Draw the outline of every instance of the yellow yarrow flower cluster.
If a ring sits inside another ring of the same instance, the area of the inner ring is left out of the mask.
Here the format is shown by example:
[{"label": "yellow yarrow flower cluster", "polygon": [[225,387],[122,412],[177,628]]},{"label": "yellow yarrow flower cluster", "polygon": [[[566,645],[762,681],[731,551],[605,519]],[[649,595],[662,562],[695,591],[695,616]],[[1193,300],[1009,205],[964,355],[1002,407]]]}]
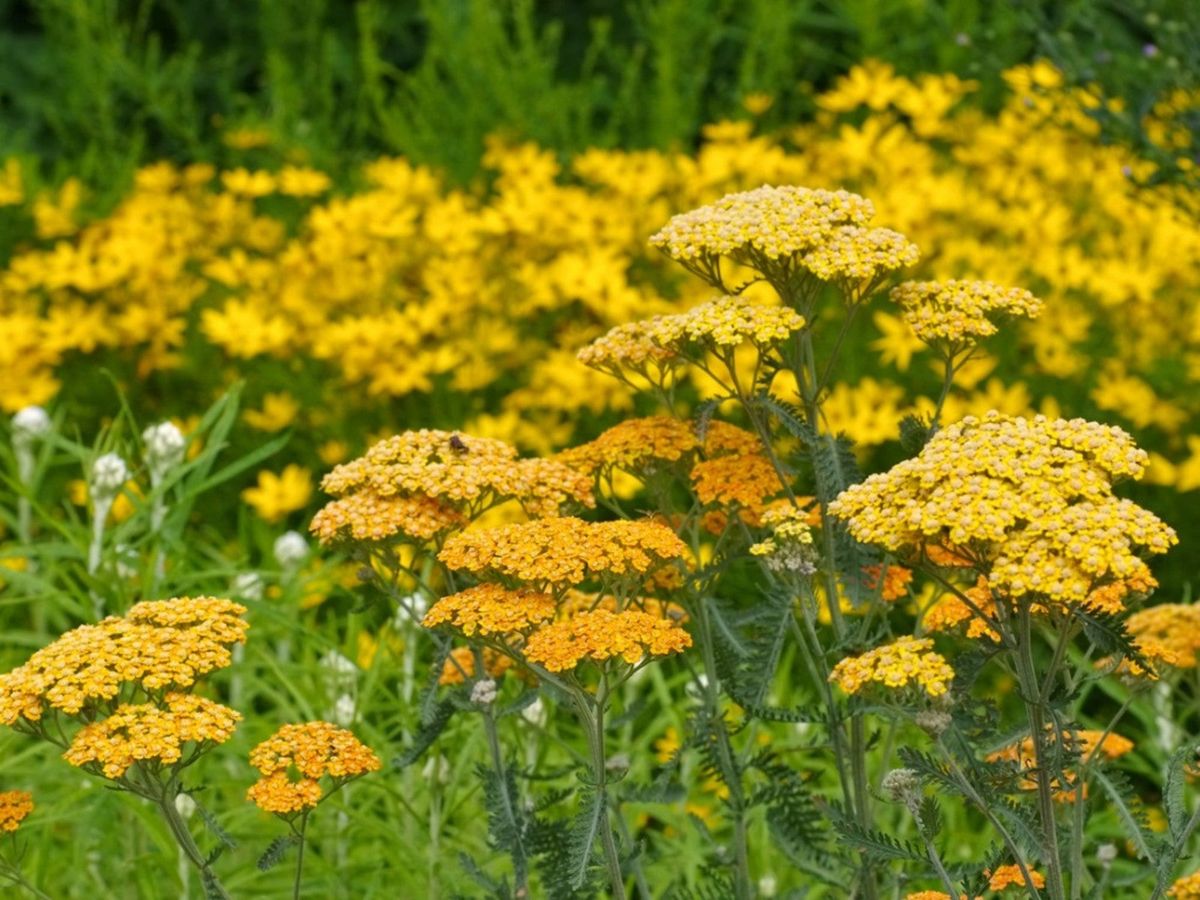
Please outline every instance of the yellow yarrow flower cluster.
[{"label": "yellow yarrow flower cluster", "polygon": [[572,517],[554,517],[455,534],[447,541],[438,558],[451,569],[468,571],[474,574],[514,579],[543,589],[575,586],[592,579],[601,581],[646,575],[661,566],[687,557],[687,546],[665,525],[651,520],[591,522]]},{"label": "yellow yarrow flower cluster", "polygon": [[1152,652],[1172,665],[1181,668],[1195,668],[1200,654],[1200,607],[1193,604],[1175,604],[1170,603],[1153,606],[1133,613],[1125,622],[1126,630],[1134,639],[1140,649]]},{"label": "yellow yarrow flower cluster", "polygon": [[919,249],[903,235],[890,229],[847,226],[836,229],[829,238],[804,257],[804,266],[819,279],[839,284],[853,296],[874,285],[884,275],[915,264],[919,258]]},{"label": "yellow yarrow flower cluster", "polygon": [[767,566],[774,571],[788,571],[811,575],[815,570],[816,553],[813,549],[813,537],[811,523],[812,513],[801,506],[789,503],[776,505],[766,509],[761,518],[762,525],[771,529],[771,536],[748,547],[750,554],[762,558]]},{"label": "yellow yarrow flower cluster", "polygon": [[123,704],[103,720],[88,724],[76,734],[64,756],[65,760],[74,766],[95,771],[110,779],[120,779],[134,763],[152,762],[168,766],[181,761],[185,745],[191,743],[198,749],[223,743],[229,739],[242,717],[235,711],[205,698],[180,692],[168,692],[163,699],[164,708],[154,704]]},{"label": "yellow yarrow flower cluster", "polygon": [[523,649],[524,658],[552,672],[566,671],[585,661],[603,662],[617,657],[634,666],[647,656],[662,656],[681,652],[692,645],[691,637],[673,620],[630,608],[617,613],[600,607],[548,625],[530,635]]},{"label": "yellow yarrow flower cluster", "polygon": [[468,637],[477,634],[482,636],[507,635],[523,631],[554,618],[558,604],[553,596],[528,589],[509,589],[493,583],[485,583],[439,599],[426,613],[421,625],[429,629],[447,623]]},{"label": "yellow yarrow flower cluster", "polygon": [[920,688],[928,697],[937,697],[946,694],[954,677],[954,671],[944,658],[932,650],[932,639],[905,636],[855,657],[849,657],[838,662],[829,676],[829,681],[838,685],[848,693],[855,694],[870,684],[878,684],[890,689],[901,689],[911,686]]},{"label": "yellow yarrow flower cluster", "polygon": [[985,281],[950,280],[944,281],[905,282],[892,289],[891,298],[902,308],[902,316],[921,340],[930,345],[944,344],[953,347],[973,344],[977,339],[995,334],[998,329],[996,320],[1000,318],[1036,318],[1042,310],[1044,303],[1027,290],[1019,288],[1007,288]]},{"label": "yellow yarrow flower cluster", "polygon": [[678,261],[731,256],[750,259],[761,256],[771,261],[807,252],[827,240],[836,228],[843,225],[864,225],[873,217],[875,210],[869,200],[847,191],[831,191],[794,186],[774,187],[765,185],[754,190],[730,194],[709,205],[675,216],[651,238],[651,243]]},{"label": "yellow yarrow flower cluster", "polygon": [[516,449],[503,441],[443,431],[421,429],[402,433],[374,444],[364,456],[334,468],[322,481],[322,489],[338,498],[362,492],[368,497],[414,496],[432,498],[455,507],[471,516],[506,499],[516,499],[535,515],[554,515],[565,502],[593,506],[590,480],[561,463],[546,459],[518,459]]},{"label": "yellow yarrow flower cluster", "polygon": [[280,726],[275,734],[251,750],[250,762],[263,776],[247,791],[247,798],[265,811],[285,816],[314,808],[326,794],[319,780],[327,776],[333,780],[332,791],[355,778],[380,769],[382,764],[375,752],[361,742],[352,732],[329,723],[318,721]]},{"label": "yellow yarrow flower cluster", "polygon": [[179,598],[171,600],[142,602],[134,606],[124,618],[111,617],[95,625],[85,625],[68,632],[43,649],[36,651],[25,664],[0,677],[0,724],[17,725],[40,722],[48,708],[74,716],[87,707],[116,698],[124,685],[135,685],[149,692],[168,687],[190,687],[200,675],[231,665],[231,646],[244,642],[247,623],[241,618],[246,608],[220,598]]},{"label": "yellow yarrow flower cluster", "polygon": [[9,833],[16,831],[20,824],[32,811],[34,806],[32,796],[29,792],[17,790],[0,792],[0,830]]},{"label": "yellow yarrow flower cluster", "polygon": [[1147,457],[1121,429],[1078,420],[1021,419],[990,413],[982,419],[970,417],[937,433],[917,456],[844,491],[830,506],[831,513],[847,521],[856,539],[902,553],[931,543],[947,547],[969,547],[989,568],[987,575],[992,589],[1012,598],[1033,594],[1062,602],[1085,602],[1095,587],[1112,580],[1130,580],[1149,585],[1148,569],[1136,552],[1163,553],[1177,540],[1172,530],[1149,512],[1112,494],[1113,479],[1141,476]]},{"label": "yellow yarrow flower cluster", "polygon": [[[448,655],[444,662],[441,674],[438,681],[439,686],[453,686],[463,684],[476,676],[476,661],[474,651],[469,647],[455,647]],[[483,650],[484,668],[487,678],[498,679],[514,666],[513,657],[487,646]]]}]

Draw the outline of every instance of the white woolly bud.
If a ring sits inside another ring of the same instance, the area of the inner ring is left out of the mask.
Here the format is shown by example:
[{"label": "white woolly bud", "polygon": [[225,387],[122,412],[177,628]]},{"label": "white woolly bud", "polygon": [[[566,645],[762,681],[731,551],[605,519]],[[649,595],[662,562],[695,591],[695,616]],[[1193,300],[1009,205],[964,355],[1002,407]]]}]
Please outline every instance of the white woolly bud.
[{"label": "white woolly bud", "polygon": [[427,780],[435,780],[439,783],[446,784],[449,780],[451,769],[450,761],[444,756],[438,755],[429,757],[422,770],[422,777]]},{"label": "white woolly bud", "polygon": [[478,680],[474,685],[471,692],[471,702],[477,704],[485,706],[489,705],[495,701],[497,694],[497,687],[496,683],[492,678]]},{"label": "white woolly bud", "polygon": [[188,793],[178,793],[174,799],[174,803],[176,810],[183,819],[188,819],[195,813],[197,806],[196,802]]},{"label": "white woolly bud", "polygon": [[544,703],[541,697],[537,697],[536,699],[521,711],[522,718],[527,722],[537,727],[544,727],[548,720],[548,714]]},{"label": "white woolly bud", "polygon": [[115,453],[109,453],[101,456],[94,461],[92,468],[90,482],[90,488],[94,503],[113,500],[130,477],[129,469],[121,456]]},{"label": "white woolly bud", "polygon": [[231,593],[236,597],[256,601],[262,599],[264,592],[264,584],[260,575],[255,572],[245,572],[237,575],[234,579],[231,586]]},{"label": "white woolly bud", "polygon": [[37,439],[49,433],[52,427],[52,422],[47,412],[41,406],[31,405],[23,408],[11,418],[14,445],[27,447]]},{"label": "white woolly bud", "polygon": [[186,441],[180,429],[168,420],[145,429],[142,436],[145,446],[145,458],[153,482],[158,483],[164,475],[182,462],[186,445]]},{"label": "white woolly bud", "polygon": [[357,711],[356,706],[356,701],[353,695],[347,693],[339,696],[330,712],[330,718],[333,723],[343,727],[351,726],[355,720]]},{"label": "white woolly bud", "polygon": [[758,886],[759,897],[770,898],[775,896],[778,888],[777,881],[774,875],[770,874],[766,874],[759,879]]},{"label": "white woolly bud", "polygon": [[292,570],[305,559],[309,551],[309,547],[305,538],[298,531],[286,531],[275,540],[273,550],[276,561],[285,570]]}]

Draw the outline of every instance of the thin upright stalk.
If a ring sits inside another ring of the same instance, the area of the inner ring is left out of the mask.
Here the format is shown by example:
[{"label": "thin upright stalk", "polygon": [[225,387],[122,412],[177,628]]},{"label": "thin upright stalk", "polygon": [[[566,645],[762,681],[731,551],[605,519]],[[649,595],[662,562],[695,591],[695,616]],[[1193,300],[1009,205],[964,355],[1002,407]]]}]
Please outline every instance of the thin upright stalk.
[{"label": "thin upright stalk", "polygon": [[[497,781],[497,786],[506,820],[513,837],[514,845],[512,855],[514,868],[515,896],[520,897],[528,896],[528,879],[527,860],[520,826],[509,794],[506,767],[500,742],[493,704],[489,703],[482,706],[481,712],[492,765]],[[475,648],[476,672],[485,673],[482,649]]]},{"label": "thin upright stalk", "polygon": [[165,792],[158,799],[157,804],[176,842],[191,863],[202,874],[202,881],[207,891],[224,900],[232,900],[220,882],[194,840],[186,824],[175,807],[174,799]]},{"label": "thin upright stalk", "polygon": [[748,832],[745,814],[745,800],[734,752],[720,709],[719,679],[713,646],[714,637],[706,601],[701,596],[695,604],[697,622],[701,633],[700,643],[706,674],[704,689],[705,703],[716,734],[718,756],[721,762],[723,779],[729,791],[729,804],[734,820],[734,888],[736,900],[749,900],[753,895],[751,878],[749,869]]},{"label": "thin upright stalk", "polygon": [[1065,900],[1065,890],[1058,838],[1049,749],[1047,742],[1044,702],[1036,673],[1032,644],[1031,615],[1028,602],[1023,602],[1018,612],[1019,632],[1015,657],[1016,667],[1029,723],[1033,747],[1039,812],[1042,827],[1043,853],[1047,874],[1047,890],[1052,900]]},{"label": "thin upright stalk", "polygon": [[607,700],[607,680],[602,679],[595,698],[589,698],[582,688],[575,688],[573,695],[589,745],[594,786],[600,811],[598,829],[609,877],[613,900],[625,900],[626,894],[620,859],[611,823],[607,785],[607,765],[604,736],[604,711]]},{"label": "thin upright stalk", "polygon": [[306,830],[310,810],[305,810],[300,819],[300,824],[297,830],[298,845],[297,858],[293,883],[293,900],[299,900],[301,893],[302,876],[306,842]]}]

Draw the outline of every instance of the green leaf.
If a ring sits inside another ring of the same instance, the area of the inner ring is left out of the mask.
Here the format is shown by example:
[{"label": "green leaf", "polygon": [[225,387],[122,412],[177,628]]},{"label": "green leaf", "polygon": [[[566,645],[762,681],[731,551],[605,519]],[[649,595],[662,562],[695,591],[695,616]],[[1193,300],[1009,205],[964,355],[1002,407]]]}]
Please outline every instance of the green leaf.
[{"label": "green leaf", "polygon": [[1117,770],[1106,770],[1098,768],[1091,772],[1091,777],[1100,784],[1109,797],[1127,835],[1137,848],[1140,855],[1153,864],[1158,856],[1154,848],[1156,840],[1146,823],[1136,795],[1125,774]]},{"label": "green leaf", "polygon": [[259,871],[267,871],[280,863],[290,850],[300,844],[300,839],[293,833],[275,838],[259,858],[256,864]]}]

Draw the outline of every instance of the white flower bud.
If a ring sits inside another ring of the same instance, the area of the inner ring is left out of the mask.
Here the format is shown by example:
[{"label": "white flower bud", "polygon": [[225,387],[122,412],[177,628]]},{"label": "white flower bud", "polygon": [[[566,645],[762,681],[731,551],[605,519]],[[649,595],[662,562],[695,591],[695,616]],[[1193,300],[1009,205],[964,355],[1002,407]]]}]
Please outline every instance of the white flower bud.
[{"label": "white flower bud", "polygon": [[548,715],[546,707],[541,697],[537,697],[531,704],[521,710],[521,716],[527,722],[536,727],[544,727],[548,720]]},{"label": "white flower bud", "polygon": [[775,896],[778,888],[775,876],[771,874],[766,874],[759,879],[758,886],[759,897],[770,898]]},{"label": "white flower bud", "polygon": [[168,472],[182,462],[186,445],[186,441],[179,428],[169,421],[165,421],[156,425],[148,427],[142,434],[145,445],[145,458],[153,481],[157,482]]},{"label": "white flower bud", "polygon": [[27,447],[37,439],[49,433],[52,427],[51,419],[45,410],[40,406],[32,405],[23,408],[14,415],[11,420],[14,444]]},{"label": "white flower bud", "polygon": [[93,502],[97,503],[113,500],[128,480],[130,475],[128,467],[122,457],[115,453],[108,453],[97,458],[93,464],[91,473],[90,486]]},{"label": "white flower bud", "polygon": [[182,818],[188,819],[195,813],[197,806],[196,802],[188,793],[178,793],[174,799],[174,804],[177,811]]},{"label": "white flower bud", "polygon": [[435,780],[441,784],[446,784],[449,780],[451,769],[450,761],[443,755],[429,757],[422,770],[422,777],[428,781]]},{"label": "white flower bud", "polygon": [[255,572],[243,572],[234,578],[231,588],[231,592],[236,597],[257,601],[262,599],[264,592],[264,584],[260,575]]},{"label": "white flower bud", "polygon": [[343,727],[347,727],[353,724],[357,715],[356,701],[353,695],[347,693],[339,696],[329,714],[330,719],[333,723]]},{"label": "white flower bud", "polygon": [[283,569],[290,570],[299,565],[308,555],[309,547],[305,538],[298,531],[287,531],[278,537],[274,543],[273,551],[276,560]]},{"label": "white flower bud", "polygon": [[1117,847],[1111,843],[1106,843],[1099,846],[1096,852],[1097,860],[1103,867],[1108,868],[1116,858],[1118,854]]},{"label": "white flower bud", "polygon": [[471,695],[471,702],[480,705],[489,705],[495,701],[497,694],[497,687],[496,682],[492,679],[488,678],[477,681],[472,688]]}]

